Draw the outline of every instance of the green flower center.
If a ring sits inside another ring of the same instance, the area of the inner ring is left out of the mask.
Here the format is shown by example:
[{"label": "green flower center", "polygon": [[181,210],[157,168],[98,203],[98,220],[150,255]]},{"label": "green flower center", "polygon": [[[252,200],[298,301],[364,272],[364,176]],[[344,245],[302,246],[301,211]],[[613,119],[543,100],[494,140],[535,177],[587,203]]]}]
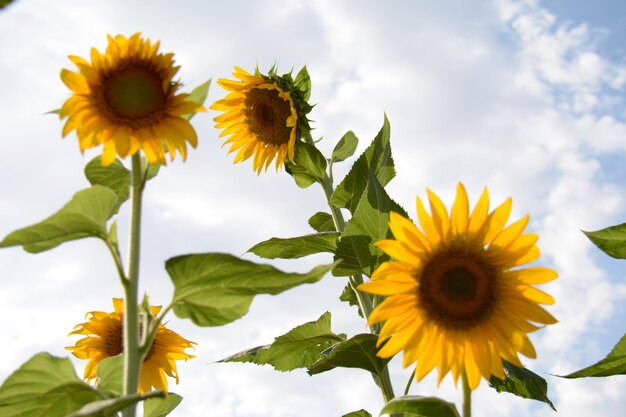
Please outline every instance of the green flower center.
[{"label": "green flower center", "polygon": [[114,114],[122,119],[131,120],[143,118],[153,115],[163,109],[166,101],[166,95],[163,90],[162,85],[162,78],[148,69],[143,67],[131,67],[133,66],[113,72],[105,81],[105,89],[104,93],[106,102]]},{"label": "green flower center", "polygon": [[279,90],[258,88],[253,88],[246,93],[244,112],[250,131],[262,142],[266,144],[278,146],[287,144],[291,136],[291,132],[294,127],[287,127],[287,121],[291,115],[291,102],[280,97]]}]

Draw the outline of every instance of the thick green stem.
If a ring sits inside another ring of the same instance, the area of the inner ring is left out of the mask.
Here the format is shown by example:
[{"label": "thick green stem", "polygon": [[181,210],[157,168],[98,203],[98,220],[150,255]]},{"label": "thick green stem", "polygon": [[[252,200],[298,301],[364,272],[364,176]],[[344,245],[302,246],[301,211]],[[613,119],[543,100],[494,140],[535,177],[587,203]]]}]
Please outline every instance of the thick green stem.
[{"label": "thick green stem", "polygon": [[[139,276],[140,234],[141,217],[142,195],[144,183],[141,166],[140,156],[136,153],[132,158],[131,189],[131,211],[128,266],[126,285],[125,286],[124,308],[123,341],[124,366],[123,395],[134,395],[137,391],[141,369],[141,358],[139,350],[138,284]],[[136,404],[123,410],[123,417],[134,417],[136,413]]]},{"label": "thick green stem", "polygon": [[465,370],[462,375],[463,393],[463,417],[471,417],[471,397],[472,391],[469,385],[468,379]]}]

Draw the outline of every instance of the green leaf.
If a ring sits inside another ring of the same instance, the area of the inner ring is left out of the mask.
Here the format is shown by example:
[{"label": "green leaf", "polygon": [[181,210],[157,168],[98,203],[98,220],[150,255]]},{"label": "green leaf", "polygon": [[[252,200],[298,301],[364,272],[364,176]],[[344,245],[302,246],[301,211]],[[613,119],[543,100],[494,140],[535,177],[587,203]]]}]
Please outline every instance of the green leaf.
[{"label": "green leaf", "polygon": [[455,405],[435,397],[409,396],[405,396],[395,398],[388,402],[381,411],[381,415],[386,414],[403,413],[408,416],[433,417],[460,417]]},{"label": "green leaf", "polygon": [[305,65],[298,73],[294,81],[294,85],[302,92],[302,97],[305,101],[309,100],[311,92],[311,80]]},{"label": "green leaf", "polygon": [[390,124],[385,114],[383,126],[376,137],[370,145],[356,161],[348,174],[337,187],[332,195],[331,202],[334,206],[342,208],[348,208],[352,214],[354,213],[368,182],[370,171],[374,172],[380,184],[384,187],[395,175],[395,170],[393,160],[391,155],[390,136]]},{"label": "green leaf", "polygon": [[183,398],[179,395],[174,393],[169,393],[168,397],[162,398],[156,398],[150,399],[145,401],[143,405],[144,409],[143,417],[165,417],[170,413],[179,405]]},{"label": "green leaf", "polygon": [[305,283],[312,283],[321,279],[335,264],[319,266],[307,273],[285,273],[270,265],[253,263],[228,254],[212,253],[181,256],[169,259],[166,263],[166,268],[174,284],[174,313],[181,318],[189,318],[198,326],[217,326],[229,323],[243,316],[247,313],[254,296],[258,294],[276,294]]},{"label": "green leaf", "polygon": [[339,233],[335,232],[328,232],[326,233],[314,234],[291,238],[272,238],[266,241],[260,243],[247,250],[258,256],[269,259],[274,259],[278,258],[285,259],[293,259],[324,252],[335,253],[337,243],[336,243]]},{"label": "green leaf", "polygon": [[379,377],[380,377],[389,360],[380,358],[376,354],[377,351],[376,344],[378,337],[373,334],[359,334],[345,341],[339,342],[323,352],[321,358],[309,367],[308,373],[311,375],[318,374],[338,367],[363,369]]},{"label": "green leaf", "polygon": [[99,381],[97,386],[99,390],[114,395],[120,395],[123,391],[122,387],[123,381],[123,355],[118,355],[113,357],[109,357],[101,361],[97,368],[98,381]]},{"label": "green leaf", "polygon": [[320,233],[327,232],[335,232],[336,230],[333,218],[331,214],[323,212],[317,212],[308,220],[308,224],[315,230]]},{"label": "green leaf", "polygon": [[163,391],[152,391],[145,394],[133,394],[119,397],[96,401],[88,403],[78,410],[66,417],[90,417],[117,416],[116,413],[132,405],[152,397],[164,396]]},{"label": "green leaf", "polygon": [[35,397],[66,383],[81,382],[76,373],[70,360],[66,358],[60,358],[44,352],[35,355],[9,376],[0,387],[0,405],[4,405],[22,402],[30,398]]},{"label": "green leaf", "polygon": [[117,159],[109,166],[102,166],[101,160],[101,156],[97,156],[88,163],[85,168],[85,176],[92,185],[99,185],[107,187],[115,192],[118,197],[118,207],[128,199],[130,194],[130,171]]},{"label": "green leaf", "polygon": [[342,416],[343,417],[372,417],[372,415],[370,413],[363,409],[357,411],[351,412]]},{"label": "green leaf", "polygon": [[340,296],[340,301],[347,302],[351,306],[357,306],[359,316],[364,317],[359,304],[358,300],[357,295],[354,290],[349,283],[348,283],[342,292]]},{"label": "green leaf", "polygon": [[[211,79],[208,79],[206,82],[194,88],[190,94],[187,98],[188,101],[196,102],[197,103],[203,105],[206,100],[211,82]],[[191,113],[180,116],[188,121],[197,113]]]},{"label": "green leaf", "polygon": [[390,234],[388,224],[390,210],[408,217],[404,209],[389,197],[375,175],[371,171],[367,186],[358,204],[339,241],[336,252],[335,259],[341,259],[341,263],[332,271],[335,276],[345,276],[363,273],[368,276],[383,262],[389,258],[372,244],[378,241],[389,238]]},{"label": "green leaf", "polygon": [[494,376],[492,376],[488,384],[498,392],[507,392],[523,398],[532,399],[546,403],[555,411],[557,411],[547,395],[547,383],[544,378],[525,368],[518,367],[508,362],[504,361],[504,368],[507,376],[505,380],[501,380]]},{"label": "green leaf", "polygon": [[297,185],[301,188],[306,188],[317,181],[321,183],[324,179],[326,174],[327,161],[318,149],[314,146],[304,142],[297,142],[295,146],[294,155],[294,164],[286,158],[285,163],[286,171],[293,177]]},{"label": "green leaf", "polygon": [[259,365],[269,364],[279,371],[289,371],[299,368],[308,367],[319,359],[321,353],[329,347],[346,339],[344,334],[337,335],[332,332],[330,326],[330,313],[326,312],[316,321],[306,323],[296,327],[287,333],[276,338],[272,344],[258,347],[237,353],[220,361],[221,362],[250,362]]},{"label": "green leaf", "polygon": [[0,9],[1,9],[5,7],[13,1],[14,0],[0,0]]},{"label": "green leaf", "polygon": [[112,190],[106,187],[96,185],[76,193],[70,202],[57,212],[41,222],[13,232],[6,236],[0,244],[0,248],[21,245],[29,252],[34,253],[42,252],[53,248],[65,242],[92,236],[102,238],[106,237],[106,222],[110,219],[117,209],[118,197]]},{"label": "green leaf", "polygon": [[345,160],[353,155],[358,145],[358,139],[352,131],[348,131],[339,141],[336,145],[332,153],[331,158],[332,162],[339,162]]},{"label": "green leaf", "polygon": [[617,375],[626,375],[626,333],[619,341],[605,358],[595,364],[565,376],[567,378],[596,377],[603,377]]},{"label": "green leaf", "polygon": [[85,405],[101,399],[100,394],[93,388],[82,382],[74,382],[58,386],[44,393],[29,397],[26,401],[4,405],[0,405],[0,415],[4,417],[66,417],[73,412],[79,410]]},{"label": "green leaf", "polygon": [[626,259],[626,223],[613,226],[600,230],[589,232],[583,231],[588,238],[600,249],[608,255],[614,258],[621,259]]}]

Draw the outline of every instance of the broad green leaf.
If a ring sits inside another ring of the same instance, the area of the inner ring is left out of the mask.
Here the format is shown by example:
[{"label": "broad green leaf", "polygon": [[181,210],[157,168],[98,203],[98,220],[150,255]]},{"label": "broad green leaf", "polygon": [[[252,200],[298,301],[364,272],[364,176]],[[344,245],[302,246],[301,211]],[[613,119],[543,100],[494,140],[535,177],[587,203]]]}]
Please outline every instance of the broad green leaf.
[{"label": "broad green leaf", "polygon": [[337,335],[332,332],[330,326],[330,312],[325,312],[316,322],[309,322],[296,327],[284,335],[277,337],[271,345],[261,346],[238,353],[222,360],[221,362],[250,362],[260,365],[269,364],[279,371],[289,371],[299,368],[307,367],[317,361],[324,350],[338,342],[345,340],[345,334]]},{"label": "broad green leaf", "polygon": [[395,398],[387,403],[381,411],[381,415],[387,414],[402,413],[406,416],[435,417],[460,417],[455,405],[435,397],[409,396],[405,396]]},{"label": "broad green leaf", "polygon": [[351,412],[342,416],[343,417],[372,417],[372,415],[370,413],[363,409],[357,411]]},{"label": "broad green leaf", "polygon": [[352,131],[348,131],[339,141],[336,145],[332,153],[331,158],[332,162],[339,162],[345,160],[353,155],[358,145],[358,139]]},{"label": "broad green leaf", "polygon": [[307,273],[285,273],[270,265],[253,263],[228,254],[216,253],[208,253],[181,256],[169,259],[166,263],[166,268],[174,284],[174,313],[181,318],[189,318],[198,326],[217,326],[229,323],[243,316],[247,313],[254,296],[258,294],[276,294],[305,283],[312,283],[321,279],[335,264],[318,266]]},{"label": "broad green leaf", "polygon": [[565,376],[567,378],[596,377],[603,377],[617,375],[626,375],[626,333],[619,341],[605,358],[595,364]]},{"label": "broad green leaf", "polygon": [[102,238],[106,237],[106,223],[117,210],[118,197],[110,188],[96,185],[76,193],[70,202],[53,215],[39,223],[15,231],[6,236],[0,244],[0,248],[21,245],[27,252],[36,253],[48,250],[65,242],[92,236]]},{"label": "broad green leaf", "polygon": [[294,85],[302,92],[302,97],[305,101],[309,100],[311,92],[311,80],[305,65],[298,73],[294,81]]},{"label": "broad green leaf", "polygon": [[5,7],[13,1],[14,0],[0,0],[0,9],[1,9]]},{"label": "broad green leaf", "polygon": [[118,397],[96,401],[88,403],[78,410],[70,414],[68,417],[89,417],[116,416],[116,413],[132,405],[149,398],[155,397],[164,396],[163,391],[152,391],[145,394],[134,394]]},{"label": "broad green leaf", "polygon": [[123,391],[122,387],[123,383],[123,355],[118,355],[113,357],[109,357],[101,361],[97,368],[98,381],[99,381],[97,386],[99,390],[110,394],[117,395],[121,394]]},{"label": "broad green leaf", "polygon": [[[95,389],[80,381],[63,384],[43,393],[31,396],[27,399],[21,402],[4,405],[0,405],[0,416],[5,417],[66,417],[74,412],[79,410],[85,405],[102,399],[102,396]],[[104,415],[98,414],[99,417]]]},{"label": "broad green leaf", "polygon": [[328,213],[322,212],[317,212],[308,220],[308,224],[315,230],[320,233],[327,232],[335,232],[336,230],[332,215]]},{"label": "broad green leaf", "polygon": [[600,249],[608,255],[618,259],[626,259],[626,223],[595,231],[589,232],[583,231],[588,238]]},{"label": "broad green leaf", "polygon": [[144,411],[143,417],[165,417],[170,413],[179,405],[183,398],[179,395],[174,393],[170,393],[166,398],[154,398],[144,401],[143,405]]},{"label": "broad green leaf", "polygon": [[337,187],[332,195],[331,202],[334,206],[342,208],[348,208],[352,214],[354,213],[363,193],[366,189],[370,172],[374,172],[380,184],[384,187],[395,175],[395,170],[393,160],[391,155],[390,138],[390,124],[385,114],[383,126],[376,137],[370,145],[356,161],[348,174]]},{"label": "broad green leaf", "polygon": [[81,382],[74,369],[70,360],[66,358],[61,358],[53,356],[44,352],[35,355],[9,376],[0,387],[0,405],[6,405],[21,402],[44,393],[66,383]]},{"label": "broad green leaf", "polygon": [[373,334],[359,334],[345,341],[340,342],[332,346],[322,354],[320,359],[311,365],[307,371],[311,375],[321,373],[338,367],[363,369],[379,377],[380,377],[389,360],[380,358],[376,356],[377,349],[376,344],[378,337]]},{"label": "broad green leaf", "polygon": [[258,256],[268,259],[274,259],[278,258],[285,259],[293,259],[324,252],[335,253],[337,243],[336,243],[339,233],[333,232],[323,233],[308,235],[292,238],[272,238],[256,245],[248,250]]},{"label": "broad green leaf", "polygon": [[488,384],[498,392],[507,392],[523,398],[532,399],[546,403],[555,411],[557,411],[547,395],[547,383],[544,378],[525,368],[518,367],[508,362],[504,361],[504,367],[507,378],[502,380],[492,376]]},{"label": "broad green leaf", "polygon": [[344,288],[340,297],[340,301],[347,302],[351,306],[357,306],[359,316],[364,317],[359,304],[357,295],[351,285],[348,283]]},{"label": "broad green leaf", "polygon": [[392,210],[407,217],[406,212],[390,198],[374,174],[371,171],[366,189],[363,193],[352,217],[347,224],[338,244],[335,259],[341,259],[341,263],[332,271],[335,276],[345,276],[363,273],[369,276],[378,266],[382,262],[389,258],[382,251],[373,246],[375,242],[390,237],[389,226],[388,228],[389,212]]},{"label": "broad green leaf", "polygon": [[302,142],[297,142],[294,151],[294,164],[286,158],[285,163],[286,171],[293,177],[297,185],[301,188],[306,188],[316,182],[321,182],[325,179],[327,162],[321,153],[315,146]]},{"label": "broad green leaf", "polygon": [[115,192],[118,197],[118,207],[128,199],[130,194],[130,171],[117,159],[109,166],[102,166],[101,160],[101,156],[97,156],[88,163],[85,168],[85,176],[92,185],[99,185],[107,187]]},{"label": "broad green leaf", "polygon": [[[202,105],[206,100],[211,82],[211,78],[209,80],[193,89],[189,96],[188,95],[187,100],[198,103]],[[196,113],[191,113],[181,116],[181,117],[189,121]]]}]

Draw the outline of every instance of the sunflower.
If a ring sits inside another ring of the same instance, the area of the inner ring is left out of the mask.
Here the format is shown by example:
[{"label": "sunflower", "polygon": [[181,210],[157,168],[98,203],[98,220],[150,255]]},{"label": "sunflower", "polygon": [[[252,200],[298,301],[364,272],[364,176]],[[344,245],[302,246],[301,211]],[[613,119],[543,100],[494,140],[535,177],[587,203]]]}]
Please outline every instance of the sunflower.
[{"label": "sunflower", "polygon": [[[82,339],[78,340],[74,346],[66,347],[77,357],[88,361],[84,373],[85,380],[90,381],[97,378],[97,369],[100,362],[106,358],[118,355],[123,352],[123,299],[113,298],[114,312],[110,313],[94,311],[87,314],[88,318],[87,322],[76,325],[70,335],[74,334],[87,335]],[[195,343],[189,341],[172,331],[159,324],[156,336],[143,362],[138,390],[141,393],[150,391],[152,387],[159,390],[168,391],[168,383],[165,375],[175,378],[178,385],[178,375],[175,361],[194,358],[195,357],[184,352],[186,348],[191,348]],[[155,317],[161,310],[161,306],[150,306],[150,314]]]},{"label": "sunflower", "polygon": [[215,102],[210,108],[224,113],[214,118],[216,128],[221,129],[220,137],[231,135],[223,144],[231,144],[228,153],[237,151],[233,163],[241,162],[253,157],[253,168],[258,175],[262,170],[266,170],[275,159],[276,170],[282,167],[286,156],[293,163],[296,142],[299,137],[299,127],[308,125],[304,115],[310,108],[301,97],[301,90],[293,83],[289,74],[279,77],[271,70],[268,76],[264,76],[257,72],[253,75],[236,66],[233,76],[238,80],[219,79],[218,84],[230,92],[225,98]]},{"label": "sunflower", "polygon": [[73,94],[63,105],[59,112],[60,119],[68,118],[62,131],[64,137],[74,129],[78,135],[80,152],[103,144],[102,164],[106,166],[112,163],[118,154],[122,158],[135,154],[141,149],[150,164],[166,164],[165,151],[169,152],[173,160],[177,150],[185,160],[187,141],[194,148],[197,144],[197,135],[190,123],[182,116],[204,111],[203,105],[189,100],[189,94],[175,94],[181,84],[172,80],[180,67],[174,65],[173,53],[164,54],[158,52],[159,44],[142,38],[139,32],[129,38],[119,35],[114,37],[108,36],[108,47],[103,55],[93,47],[91,51],[91,63],[77,56],[69,56],[70,60],[77,66],[79,72],[73,72],[66,69],[61,70],[61,79]]},{"label": "sunflower", "polygon": [[510,198],[489,214],[489,193],[486,188],[470,216],[466,189],[460,183],[450,215],[440,199],[428,189],[431,216],[427,213],[421,200],[417,197],[417,212],[421,229],[409,220],[394,212],[390,213],[389,226],[394,238],[374,244],[392,258],[374,271],[370,281],[357,287],[361,291],[386,297],[372,312],[367,320],[371,324],[385,321],[378,338],[378,347],[387,341],[378,352],[378,356],[388,358],[404,350],[403,367],[415,363],[415,374],[418,381],[436,367],[438,371],[439,383],[448,372],[452,373],[455,383],[464,372],[471,390],[478,386],[482,377],[488,380],[492,375],[505,380],[503,360],[522,367],[518,353],[530,358],[536,358],[536,352],[527,334],[538,329],[540,325],[556,323],[555,318],[538,305],[555,303],[551,296],[533,286],[555,280],[557,273],[544,267],[519,267],[537,259],[540,253],[536,245],[538,235],[523,232],[530,218],[526,216],[506,227],[512,206]]}]

